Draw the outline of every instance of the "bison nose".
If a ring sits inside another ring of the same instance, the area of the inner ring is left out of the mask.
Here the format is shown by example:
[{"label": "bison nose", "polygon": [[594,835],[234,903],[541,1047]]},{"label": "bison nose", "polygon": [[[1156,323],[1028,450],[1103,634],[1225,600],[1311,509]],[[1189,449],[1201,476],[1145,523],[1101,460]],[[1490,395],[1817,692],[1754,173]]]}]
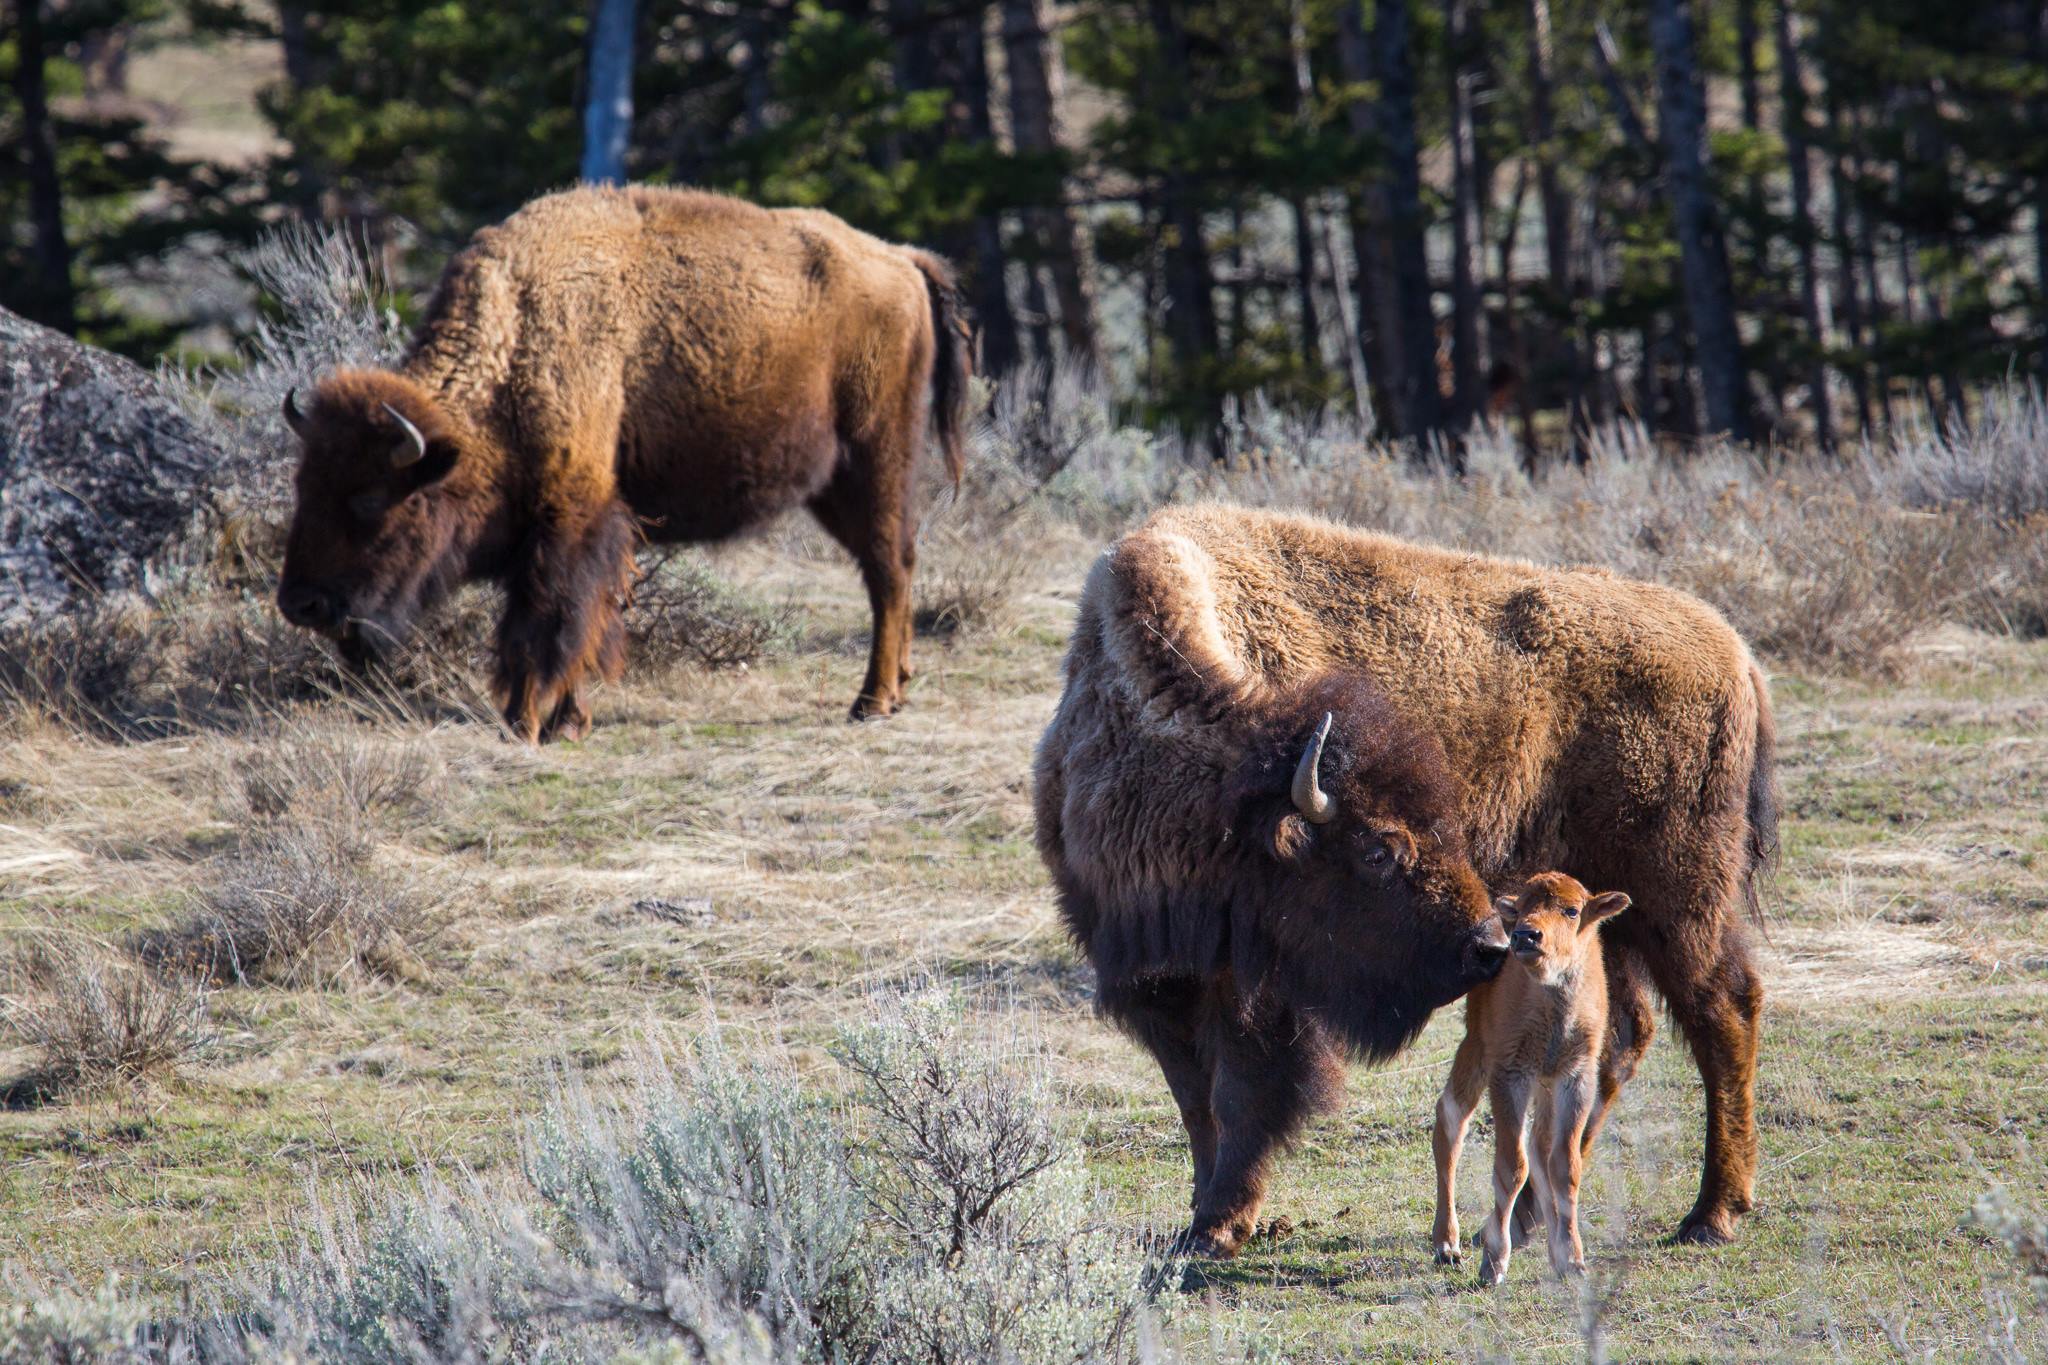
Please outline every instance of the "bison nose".
[{"label": "bison nose", "polygon": [[281,612],[291,624],[315,630],[333,629],[341,615],[339,599],[332,593],[311,585],[290,582],[279,585],[278,601]]},{"label": "bison nose", "polygon": [[1500,969],[1508,953],[1509,945],[1497,920],[1490,920],[1473,935],[1469,943],[1470,962],[1477,975],[1483,979],[1488,979]]},{"label": "bison nose", "polygon": [[1514,952],[1529,952],[1540,951],[1542,943],[1542,935],[1539,929],[1527,927],[1518,927],[1510,934],[1510,945]]}]

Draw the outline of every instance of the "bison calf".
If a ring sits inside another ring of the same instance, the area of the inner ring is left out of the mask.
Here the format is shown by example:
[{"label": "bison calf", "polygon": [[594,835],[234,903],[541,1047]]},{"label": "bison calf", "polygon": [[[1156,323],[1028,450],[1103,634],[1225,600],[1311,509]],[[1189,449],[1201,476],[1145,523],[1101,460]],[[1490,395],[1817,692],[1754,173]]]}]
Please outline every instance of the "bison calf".
[{"label": "bison calf", "polygon": [[304,446],[278,601],[288,620],[331,636],[353,663],[370,661],[403,637],[419,614],[464,581],[498,581],[507,597],[496,639],[496,684],[510,729],[527,741],[587,732],[584,680],[616,674],[624,659],[622,615],[635,544],[717,541],[802,505],[855,557],[865,579],[875,622],[869,665],[853,716],[889,715],[911,673],[912,471],[931,414],[952,476],[959,480],[969,366],[967,337],[949,267],[933,255],[877,240],[818,210],[767,210],[714,193],[635,187],[578,189],[535,200],[498,227],[484,229],[449,263],[410,350],[395,371],[342,371],[321,381],[303,407],[288,395],[284,416]]},{"label": "bison calf", "polygon": [[[1558,872],[1532,877],[1517,894],[1495,902],[1510,945],[1511,964],[1494,980],[1476,987],[1466,999],[1466,1031],[1438,1105],[1433,1139],[1438,1191],[1433,1235],[1438,1263],[1459,1262],[1461,1245],[1455,1202],[1455,1172],[1466,1128],[1482,1089],[1489,1089],[1496,1136],[1495,1205],[1481,1232],[1483,1283],[1499,1284],[1506,1276],[1512,1245],[1511,1224],[1524,1181],[1533,1177],[1538,1217],[1547,1225],[1550,1263],[1560,1277],[1585,1270],[1576,1208],[1584,1163],[1608,1109],[1648,1040],[1648,1018],[1625,1013],[1610,1029],[1608,987],[1598,925],[1629,907],[1629,897],[1616,891],[1593,896],[1575,879]],[[1533,1135],[1534,1161],[1526,1152]]]}]

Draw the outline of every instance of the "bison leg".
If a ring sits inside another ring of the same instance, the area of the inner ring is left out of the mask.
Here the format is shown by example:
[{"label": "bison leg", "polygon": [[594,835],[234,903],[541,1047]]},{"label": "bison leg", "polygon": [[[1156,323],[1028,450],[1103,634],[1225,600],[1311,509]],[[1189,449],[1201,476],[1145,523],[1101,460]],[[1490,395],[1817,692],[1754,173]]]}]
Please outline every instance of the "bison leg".
[{"label": "bison leg", "polygon": [[1198,1209],[1215,1167],[1218,1133],[1211,1102],[1214,1080],[1211,1068],[1203,1058],[1198,1040],[1201,1023],[1198,1012],[1203,1009],[1201,986],[1194,981],[1149,982],[1144,991],[1144,1004],[1119,1011],[1131,1032],[1159,1064],[1175,1100],[1190,1143],[1193,1167],[1192,1209]]},{"label": "bison leg", "polygon": [[869,666],[863,686],[851,709],[852,720],[887,717],[900,705],[911,623],[910,579],[903,550],[902,490],[887,498],[878,494],[870,480],[878,461],[855,458],[852,467],[811,503],[813,513],[828,532],[855,557],[868,592],[873,618]]},{"label": "bison leg", "polygon": [[1528,1166],[1526,1144],[1533,1085],[1529,1078],[1521,1076],[1496,1076],[1490,1085],[1490,1096],[1496,1143],[1494,1170],[1494,1206],[1481,1230],[1482,1257],[1479,1280],[1490,1287],[1504,1282],[1513,1247],[1510,1231],[1513,1211],[1528,1179]]},{"label": "bison leg", "polygon": [[1717,944],[1699,956],[1671,951],[1649,963],[1667,1005],[1690,1046],[1703,1081],[1706,1106],[1706,1140],[1701,1184],[1695,1205],[1681,1223],[1675,1238],[1681,1243],[1720,1245],[1732,1240],[1739,1216],[1752,1208],[1757,1157],[1754,1093],[1762,1008],[1762,988],[1742,926],[1733,922],[1722,925]]},{"label": "bison leg", "polygon": [[498,629],[496,688],[502,700],[504,721],[515,736],[530,743],[561,737],[581,738],[589,729],[589,716],[579,692],[587,678],[616,676],[624,662],[625,637],[622,610],[630,577],[630,557],[636,532],[630,513],[616,502],[579,527],[547,526],[534,531],[521,552],[521,568],[507,581],[507,604]]},{"label": "bison leg", "polygon": [[1488,1079],[1484,1045],[1477,1032],[1469,1030],[1456,1052],[1451,1071],[1438,1102],[1433,1133],[1433,1150],[1436,1172],[1436,1208],[1432,1237],[1437,1264],[1459,1264],[1462,1260],[1461,1238],[1455,1202],[1456,1171],[1467,1127]]},{"label": "bison leg", "polygon": [[1606,965],[1609,988],[1609,1033],[1599,1068],[1597,1094],[1580,1142],[1582,1155],[1589,1153],[1623,1086],[1633,1077],[1655,1034],[1655,1018],[1649,998],[1645,964],[1638,953],[1616,942],[1606,945]]},{"label": "bison leg", "polygon": [[1216,1062],[1209,1106],[1219,1132],[1215,1165],[1199,1197],[1185,1245],[1198,1253],[1225,1258],[1235,1255],[1255,1230],[1273,1158],[1311,1114],[1330,1105],[1341,1088],[1342,1073],[1335,1054],[1317,1028],[1291,1010],[1275,1006],[1252,1020],[1218,1013],[1210,1030]]}]

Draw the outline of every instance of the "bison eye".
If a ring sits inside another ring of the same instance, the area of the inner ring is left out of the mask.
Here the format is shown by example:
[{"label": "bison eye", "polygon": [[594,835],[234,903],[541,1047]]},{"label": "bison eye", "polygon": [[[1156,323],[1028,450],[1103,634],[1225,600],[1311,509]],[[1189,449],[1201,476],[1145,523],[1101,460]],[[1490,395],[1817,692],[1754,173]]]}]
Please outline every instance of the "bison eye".
[{"label": "bison eye", "polygon": [[382,517],[388,502],[381,493],[372,492],[355,495],[349,499],[349,507],[352,515],[360,522],[372,525]]},{"label": "bison eye", "polygon": [[1391,851],[1383,844],[1376,844],[1365,854],[1365,861],[1368,866],[1378,868],[1385,866],[1391,859]]}]

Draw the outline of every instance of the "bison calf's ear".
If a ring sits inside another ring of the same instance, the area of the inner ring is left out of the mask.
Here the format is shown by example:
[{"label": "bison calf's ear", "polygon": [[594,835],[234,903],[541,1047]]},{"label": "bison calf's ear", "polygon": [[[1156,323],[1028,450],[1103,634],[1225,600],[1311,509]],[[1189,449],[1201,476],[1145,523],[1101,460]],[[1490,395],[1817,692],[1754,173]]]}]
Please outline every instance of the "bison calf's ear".
[{"label": "bison calf's ear", "polygon": [[1582,911],[1582,925],[1590,926],[1625,911],[1632,904],[1631,899],[1627,894],[1619,892],[1607,892],[1592,897]]}]

